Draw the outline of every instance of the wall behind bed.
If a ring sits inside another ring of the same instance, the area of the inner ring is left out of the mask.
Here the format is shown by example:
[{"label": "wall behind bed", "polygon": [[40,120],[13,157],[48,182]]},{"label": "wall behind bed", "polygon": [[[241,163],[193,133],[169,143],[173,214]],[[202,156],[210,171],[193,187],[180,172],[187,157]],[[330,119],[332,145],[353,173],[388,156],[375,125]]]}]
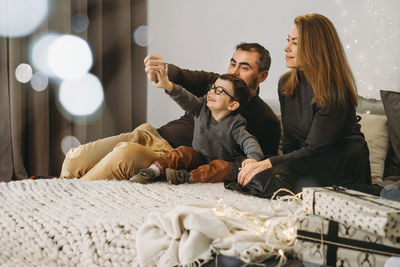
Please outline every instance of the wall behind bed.
[{"label": "wall behind bed", "polygon": [[[400,91],[400,59],[399,42],[400,17],[397,13],[400,8],[400,0],[355,0],[351,1],[339,0],[320,1],[316,0],[287,0],[277,1],[255,0],[248,1],[234,0],[170,0],[166,1],[148,0],[148,32],[149,40],[148,51],[152,53],[162,53],[166,61],[177,65],[183,68],[205,70],[221,73],[226,72],[229,60],[233,53],[235,45],[241,42],[260,42],[271,52],[272,62],[269,76],[261,87],[261,97],[271,104],[273,108],[278,109],[277,86],[279,77],[288,70],[285,66],[283,49],[286,43],[286,39],[296,16],[312,12],[324,14],[333,22],[340,36],[358,84],[360,96],[380,99],[379,89]],[[147,121],[157,127],[181,115],[182,111],[164,92],[148,83]]]}]

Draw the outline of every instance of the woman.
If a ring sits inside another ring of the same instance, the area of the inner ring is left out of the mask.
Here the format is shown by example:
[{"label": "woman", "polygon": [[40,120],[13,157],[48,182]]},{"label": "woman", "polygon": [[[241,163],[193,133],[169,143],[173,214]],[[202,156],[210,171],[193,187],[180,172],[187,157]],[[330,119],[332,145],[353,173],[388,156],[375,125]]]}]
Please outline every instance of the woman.
[{"label": "woman", "polygon": [[281,109],[283,132],[283,155],[269,158],[262,161],[245,166],[238,174],[238,183],[243,186],[245,191],[261,196],[268,197],[279,188],[285,187],[296,192],[301,191],[303,186],[316,186],[370,184],[371,180],[369,160],[369,151],[356,116],[357,96],[355,80],[348,63],[338,35],[332,23],[324,16],[317,14],[296,17],[285,48],[286,56],[286,66],[292,70],[283,75],[279,82],[278,91]]}]

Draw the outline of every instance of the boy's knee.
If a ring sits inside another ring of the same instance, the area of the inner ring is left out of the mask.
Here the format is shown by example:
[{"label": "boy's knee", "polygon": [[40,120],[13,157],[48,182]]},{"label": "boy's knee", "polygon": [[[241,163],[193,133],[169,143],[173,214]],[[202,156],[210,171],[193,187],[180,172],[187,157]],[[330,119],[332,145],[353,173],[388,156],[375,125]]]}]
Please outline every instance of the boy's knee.
[{"label": "boy's knee", "polygon": [[180,146],[175,149],[178,151],[180,151],[184,153],[194,153],[195,151],[196,150],[192,147],[186,146]]}]

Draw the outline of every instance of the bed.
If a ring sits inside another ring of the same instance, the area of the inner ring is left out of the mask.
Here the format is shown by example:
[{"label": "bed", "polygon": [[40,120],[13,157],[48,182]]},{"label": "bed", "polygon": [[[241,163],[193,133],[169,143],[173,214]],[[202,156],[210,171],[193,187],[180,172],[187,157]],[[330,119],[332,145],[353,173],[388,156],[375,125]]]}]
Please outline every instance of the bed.
[{"label": "bed", "polygon": [[233,207],[239,211],[261,214],[271,213],[271,200],[247,196],[234,191],[224,189],[223,183],[170,185],[162,182],[144,185],[131,183],[126,181],[85,181],[77,179],[53,179],[28,180],[0,183],[0,200],[2,204],[0,208],[0,261],[3,266],[140,266],[137,257],[136,236],[138,229],[143,225],[150,214],[156,213],[163,214],[178,206],[193,205]]}]

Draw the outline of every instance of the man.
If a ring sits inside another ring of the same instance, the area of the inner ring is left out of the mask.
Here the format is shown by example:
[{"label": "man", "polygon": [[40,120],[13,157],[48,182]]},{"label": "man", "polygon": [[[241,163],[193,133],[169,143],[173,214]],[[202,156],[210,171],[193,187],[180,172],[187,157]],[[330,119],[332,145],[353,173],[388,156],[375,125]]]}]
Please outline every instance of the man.
[{"label": "man", "polygon": [[[271,59],[268,51],[264,47],[257,43],[242,43],[237,45],[228,67],[228,72],[237,76],[246,82],[250,89],[251,99],[248,105],[243,109],[241,113],[247,121],[247,127],[249,132],[256,137],[265,155],[277,155],[281,132],[279,119],[269,106],[259,96],[259,84],[266,80],[271,63]],[[169,79],[173,82],[179,84],[191,92],[198,96],[206,94],[207,85],[214,82],[218,74],[209,72],[199,71],[193,71],[180,68],[172,64],[169,64]],[[157,132],[175,148],[182,145],[187,146],[191,146],[193,135],[193,119],[190,115],[186,114],[180,118],[174,120],[159,128]],[[163,56],[159,54],[150,54],[144,59],[145,68],[150,80],[155,80],[154,72],[159,64],[165,64]]]}]

